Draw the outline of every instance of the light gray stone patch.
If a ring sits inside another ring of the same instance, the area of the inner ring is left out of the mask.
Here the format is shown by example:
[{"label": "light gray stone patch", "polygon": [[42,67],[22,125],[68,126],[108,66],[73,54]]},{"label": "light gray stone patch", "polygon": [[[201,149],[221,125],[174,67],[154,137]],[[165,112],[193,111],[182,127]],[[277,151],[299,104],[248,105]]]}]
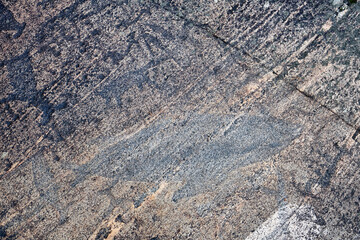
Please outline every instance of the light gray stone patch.
[{"label": "light gray stone patch", "polygon": [[246,240],[255,240],[275,239],[288,240],[292,239],[296,240],[315,239],[319,239],[324,228],[324,222],[321,217],[317,216],[312,207],[307,205],[299,206],[291,204],[282,207],[273,215],[266,221],[253,233],[248,236]]},{"label": "light gray stone patch", "polygon": [[216,186],[227,178],[227,173],[234,169],[265,160],[290,144],[300,133],[300,127],[268,116],[252,116],[244,115],[239,117],[234,121],[235,116],[227,115],[212,115],[208,114],[190,116],[178,121],[163,120],[158,124],[146,128],[130,139],[122,141],[102,151],[88,163],[74,168],[77,178],[73,183],[74,187],[89,176],[98,175],[112,179],[114,186],[119,180],[126,181],[146,181],[153,182],[162,179],[170,181],[184,181],[185,185],[174,195],[173,200],[176,201],[184,197],[190,197],[208,191],[214,191]]}]

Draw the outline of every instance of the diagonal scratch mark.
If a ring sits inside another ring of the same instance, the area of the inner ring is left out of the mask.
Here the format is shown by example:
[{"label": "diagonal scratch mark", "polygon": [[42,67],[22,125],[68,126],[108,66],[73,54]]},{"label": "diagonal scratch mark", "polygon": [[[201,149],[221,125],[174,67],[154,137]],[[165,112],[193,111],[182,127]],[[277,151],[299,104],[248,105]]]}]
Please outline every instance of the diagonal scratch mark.
[{"label": "diagonal scratch mark", "polygon": [[[227,46],[234,49],[234,50],[239,51],[248,56],[258,63],[262,60],[254,56],[245,50],[240,48],[237,46],[217,35],[207,24],[203,24],[187,18],[180,14],[165,6],[162,6],[154,0],[152,2],[159,7],[165,10],[186,21],[191,23],[195,26],[207,32],[215,39],[223,45]],[[360,126],[356,126],[352,124],[346,120],[339,114],[327,106],[321,103],[312,96],[306,92],[302,91],[296,86],[292,84],[287,81],[284,82],[292,87],[297,91],[314,102],[318,104],[330,112],[348,126],[354,129],[355,131],[353,138],[355,141],[356,136],[360,134]],[[323,27],[323,33],[319,35],[320,34],[315,34],[307,41],[301,46],[299,50],[293,53],[289,58],[293,58],[298,54],[303,51],[315,40],[330,29],[325,26],[329,25],[329,22],[326,22]],[[273,72],[276,76],[280,76],[280,74],[274,71]],[[271,71],[273,70],[268,69],[262,64],[261,64],[263,68]]]}]

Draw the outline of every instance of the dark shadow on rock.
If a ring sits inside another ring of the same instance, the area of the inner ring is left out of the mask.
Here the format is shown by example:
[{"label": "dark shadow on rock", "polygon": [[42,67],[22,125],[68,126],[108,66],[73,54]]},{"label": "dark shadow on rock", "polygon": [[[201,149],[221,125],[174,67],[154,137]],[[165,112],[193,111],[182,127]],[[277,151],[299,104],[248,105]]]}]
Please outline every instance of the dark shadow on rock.
[{"label": "dark shadow on rock", "polygon": [[11,86],[13,87],[13,92],[6,97],[0,100],[0,104],[7,104],[12,101],[20,101],[27,102],[29,106],[33,106],[41,110],[42,114],[42,118],[41,125],[45,125],[49,122],[54,111],[66,107],[66,103],[62,103],[58,105],[55,105],[49,102],[44,95],[44,90],[38,90],[36,80],[33,72],[33,68],[31,62],[31,58],[28,51],[25,51],[24,53],[10,60],[4,61],[1,65],[6,65],[8,73],[7,76],[9,78]]},{"label": "dark shadow on rock", "polygon": [[0,31],[17,31],[13,36],[13,38],[16,38],[20,37],[24,29],[26,24],[17,22],[13,15],[13,13],[9,10],[8,10],[4,4],[0,2]]}]

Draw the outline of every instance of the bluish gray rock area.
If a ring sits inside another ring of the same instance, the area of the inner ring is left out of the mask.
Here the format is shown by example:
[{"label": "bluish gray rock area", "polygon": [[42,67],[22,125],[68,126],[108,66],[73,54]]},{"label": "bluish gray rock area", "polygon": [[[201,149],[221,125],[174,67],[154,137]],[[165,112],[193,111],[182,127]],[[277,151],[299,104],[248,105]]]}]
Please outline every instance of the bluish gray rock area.
[{"label": "bluish gray rock area", "polygon": [[[180,198],[193,196],[200,193],[216,190],[216,186],[227,178],[225,173],[238,168],[266,160],[290,144],[292,140],[300,134],[300,127],[267,117],[251,116],[239,116],[195,115],[191,115],[179,122],[164,121],[160,124],[144,129],[130,139],[121,141],[102,151],[90,161],[74,169],[77,175],[74,185],[82,181],[87,177],[97,175],[112,179],[114,185],[120,180],[125,181],[157,181],[161,179],[169,181],[186,181],[186,185],[174,194],[174,201]],[[179,165],[181,169],[175,173],[170,170]]]}]

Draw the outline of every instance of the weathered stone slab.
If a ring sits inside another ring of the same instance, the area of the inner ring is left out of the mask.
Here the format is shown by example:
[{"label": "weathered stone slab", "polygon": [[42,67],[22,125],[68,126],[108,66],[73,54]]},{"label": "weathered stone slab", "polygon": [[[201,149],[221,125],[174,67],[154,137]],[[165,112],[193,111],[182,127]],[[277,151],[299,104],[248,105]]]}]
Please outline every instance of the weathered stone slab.
[{"label": "weathered stone slab", "polygon": [[[36,45],[15,57],[3,61],[3,88],[1,101],[3,110],[3,152],[9,152],[8,157],[11,165],[8,170],[40,149],[42,145],[46,146],[55,145],[61,148],[70,135],[75,138],[70,141],[81,145],[83,141],[90,141],[100,135],[116,134],[136,124],[141,126],[144,120],[153,118],[180,95],[185,93],[198,83],[205,84],[208,77],[212,75],[219,75],[218,70],[233,65],[240,67],[238,71],[245,68],[235,61],[251,64],[253,60],[237,55],[233,57],[231,51],[222,48],[220,44],[205,32],[154,6],[142,6],[137,4],[113,3],[100,4],[76,2],[45,23],[36,35]],[[253,75],[257,75],[264,70],[254,67]],[[22,143],[11,146],[15,138]],[[90,125],[93,133],[88,135]],[[103,29],[101,25],[107,25],[108,29]],[[243,80],[236,85],[244,84]],[[70,154],[71,152],[58,154]]]},{"label": "weathered stone slab", "polygon": [[[92,196],[94,190],[88,189],[79,195],[80,178],[88,178],[87,169],[79,176],[75,167],[85,165],[108,145],[134,131],[145,126],[170,106],[175,105],[180,96],[192,93],[198,95],[203,87],[211,87],[213,80],[223,75],[223,71],[232,71],[226,76],[240,80],[232,85],[238,90],[264,72],[255,65],[250,70],[246,70],[253,61],[226,48],[209,34],[155,6],[112,4],[99,5],[89,2],[76,2],[48,21],[42,24],[42,28],[36,33],[34,42],[29,49],[15,57],[7,58],[2,61],[4,91],[2,91],[2,151],[3,155],[1,188],[6,198],[1,199],[3,227],[7,237],[16,234],[17,237],[36,238],[47,236],[52,232],[65,234],[54,230],[67,222],[66,227],[82,226],[82,231],[68,231],[71,237],[88,238],[96,229],[102,218],[107,218],[119,201],[102,202],[104,189],[99,185],[101,193],[95,200]],[[144,184],[145,188],[133,197],[135,202],[149,189],[153,180],[147,179]],[[97,215],[86,211],[91,207],[99,206]],[[85,210],[75,214],[77,206]],[[82,217],[88,220],[88,225],[83,225]],[[18,194],[13,192],[13,188],[22,189]],[[91,198],[93,203],[87,203],[84,199]],[[101,25],[106,25],[110,29],[102,29]],[[238,72],[242,72],[242,79],[238,78]],[[46,221],[46,227],[38,222]],[[118,182],[114,181],[108,188]],[[19,213],[16,209],[22,209]],[[45,220],[43,214],[47,215]]]},{"label": "weathered stone slab", "polygon": [[359,52],[360,46],[359,35],[360,27],[359,4],[354,4],[343,17],[333,24],[330,30],[323,35],[316,37],[312,43],[287,65],[287,73],[286,77],[290,83],[296,85],[299,90],[313,97],[317,100],[340,116],[347,122],[357,128],[360,126],[360,118],[359,106],[360,96],[359,89],[360,83],[359,72],[360,67]]},{"label": "weathered stone slab", "polygon": [[280,66],[291,72],[288,76],[290,83],[295,85],[306,94],[314,97],[324,105],[343,117],[347,122],[357,128],[359,127],[359,115],[357,107],[359,99],[358,86],[359,79],[358,74],[359,64],[358,60],[359,12],[359,5],[351,1],[212,1],[158,1],[161,5],[178,15],[195,23],[200,27],[207,29],[227,44],[247,53],[269,70]]},{"label": "weathered stone slab", "polygon": [[[342,3],[299,1],[244,1],[235,8],[235,2],[186,2],[92,1],[55,2],[43,1],[36,7],[30,2],[21,7],[20,2],[3,4],[1,9],[11,21],[1,32],[3,40],[0,70],[1,141],[0,148],[0,237],[11,239],[244,239],[350,239],[359,237],[358,199],[359,193],[357,117],[357,67],[357,26],[342,35],[340,30],[358,21],[358,5],[353,5],[341,12]],[[353,88],[329,87],[333,81],[349,85]],[[36,8],[41,16],[32,22]],[[313,75],[330,77],[319,80]]]},{"label": "weathered stone slab", "polygon": [[264,1],[260,0],[250,1],[245,0],[241,1],[179,1],[157,1],[163,6],[176,14],[196,23],[200,26],[208,29],[217,37],[221,39],[228,44],[248,53],[269,69],[273,68],[280,65],[295,53],[308,41],[316,34],[323,32],[328,20],[336,16],[338,5],[334,6],[330,1]]}]

